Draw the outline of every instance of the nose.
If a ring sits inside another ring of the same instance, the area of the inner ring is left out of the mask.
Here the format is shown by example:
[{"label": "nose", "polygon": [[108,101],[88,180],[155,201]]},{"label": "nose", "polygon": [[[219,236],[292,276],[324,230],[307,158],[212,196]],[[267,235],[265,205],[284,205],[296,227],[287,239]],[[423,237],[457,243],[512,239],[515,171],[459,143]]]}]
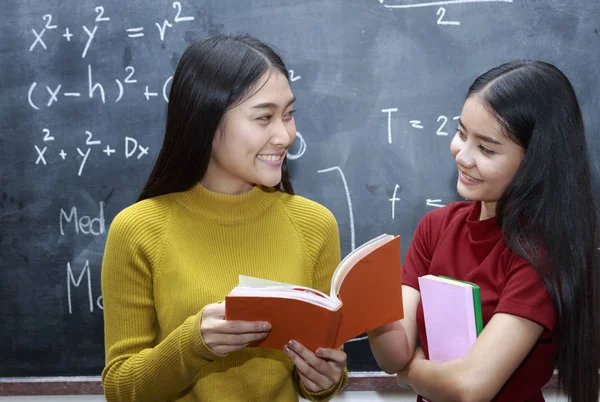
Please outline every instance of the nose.
[{"label": "nose", "polygon": [[294,124],[292,122],[291,126],[282,120],[278,120],[273,126],[271,142],[273,145],[280,146],[287,149],[293,141],[295,137],[296,133]]},{"label": "nose", "polygon": [[463,144],[458,151],[455,157],[456,163],[469,169],[475,165],[474,157],[473,159],[472,155],[472,151],[470,146]]}]

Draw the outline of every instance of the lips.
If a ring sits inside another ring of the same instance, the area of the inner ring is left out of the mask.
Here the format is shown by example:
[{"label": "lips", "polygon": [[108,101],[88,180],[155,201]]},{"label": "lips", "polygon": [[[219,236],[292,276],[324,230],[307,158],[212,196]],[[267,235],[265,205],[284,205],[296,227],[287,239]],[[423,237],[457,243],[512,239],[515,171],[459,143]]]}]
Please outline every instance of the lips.
[{"label": "lips", "polygon": [[462,181],[468,184],[476,184],[484,182],[480,179],[477,179],[469,175],[463,171],[459,169],[461,182]]},{"label": "lips", "polygon": [[285,154],[260,154],[256,157],[260,160],[267,162],[277,162],[282,160],[284,155]]}]

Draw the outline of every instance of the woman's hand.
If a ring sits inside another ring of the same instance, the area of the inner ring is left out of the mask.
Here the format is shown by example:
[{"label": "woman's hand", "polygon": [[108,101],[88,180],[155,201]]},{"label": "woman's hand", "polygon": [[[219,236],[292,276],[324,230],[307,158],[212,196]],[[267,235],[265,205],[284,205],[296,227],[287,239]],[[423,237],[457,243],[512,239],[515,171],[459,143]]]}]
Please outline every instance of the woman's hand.
[{"label": "woman's hand", "polygon": [[270,324],[266,322],[250,321],[229,321],[225,319],[225,302],[206,305],[203,311],[200,327],[201,334],[206,345],[215,353],[220,355],[224,355],[243,348],[247,346],[252,342],[263,338],[267,336],[271,328]]},{"label": "woman's hand", "polygon": [[342,374],[347,362],[347,355],[343,350],[322,348],[317,349],[316,354],[299,343],[295,341],[291,341],[282,348],[295,365],[298,373],[306,389],[312,393],[323,391],[330,388],[341,380]]},{"label": "woman's hand", "polygon": [[425,360],[425,355],[421,347],[417,347],[411,360],[405,367],[404,369],[397,374],[397,382],[401,387],[406,388],[412,388],[409,382],[409,372],[414,365],[420,361]]}]

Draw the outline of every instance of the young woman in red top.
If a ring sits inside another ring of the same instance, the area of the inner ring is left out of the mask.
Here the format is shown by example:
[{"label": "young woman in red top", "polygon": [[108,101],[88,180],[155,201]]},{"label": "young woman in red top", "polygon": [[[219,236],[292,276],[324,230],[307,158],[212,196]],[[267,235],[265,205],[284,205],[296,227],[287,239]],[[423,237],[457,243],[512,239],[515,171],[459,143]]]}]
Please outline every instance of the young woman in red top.
[{"label": "young woman in red top", "polygon": [[[536,61],[517,61],[494,68],[477,78],[469,90],[462,111],[457,132],[450,147],[458,169],[457,192],[472,202],[458,202],[428,213],[419,224],[403,264],[404,319],[368,333],[371,347],[379,365],[388,373],[398,373],[399,384],[411,386],[419,395],[419,401],[543,401],[542,388],[552,376],[555,364],[558,370],[559,387],[574,402],[597,402],[599,392],[599,341],[597,239],[597,218],[590,180],[591,174],[582,118],[574,90],[565,75],[552,65]],[[446,275],[480,285],[484,329],[468,354],[463,358],[442,363],[428,361],[427,342],[417,277],[427,274]]]}]

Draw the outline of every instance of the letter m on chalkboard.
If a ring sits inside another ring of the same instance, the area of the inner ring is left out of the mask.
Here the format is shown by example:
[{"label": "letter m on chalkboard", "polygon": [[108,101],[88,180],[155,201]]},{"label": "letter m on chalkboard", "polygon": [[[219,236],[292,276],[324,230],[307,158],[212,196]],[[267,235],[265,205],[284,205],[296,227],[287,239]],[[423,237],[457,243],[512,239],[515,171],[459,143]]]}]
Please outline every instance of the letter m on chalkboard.
[{"label": "letter m on chalkboard", "polygon": [[77,289],[80,285],[85,274],[87,273],[87,281],[89,304],[90,312],[93,312],[93,307],[91,284],[91,277],[89,264],[89,260],[86,260],[83,268],[76,281],[71,267],[70,262],[67,262],[67,283],[68,303],[69,313],[72,314],[71,288],[72,283]]}]

